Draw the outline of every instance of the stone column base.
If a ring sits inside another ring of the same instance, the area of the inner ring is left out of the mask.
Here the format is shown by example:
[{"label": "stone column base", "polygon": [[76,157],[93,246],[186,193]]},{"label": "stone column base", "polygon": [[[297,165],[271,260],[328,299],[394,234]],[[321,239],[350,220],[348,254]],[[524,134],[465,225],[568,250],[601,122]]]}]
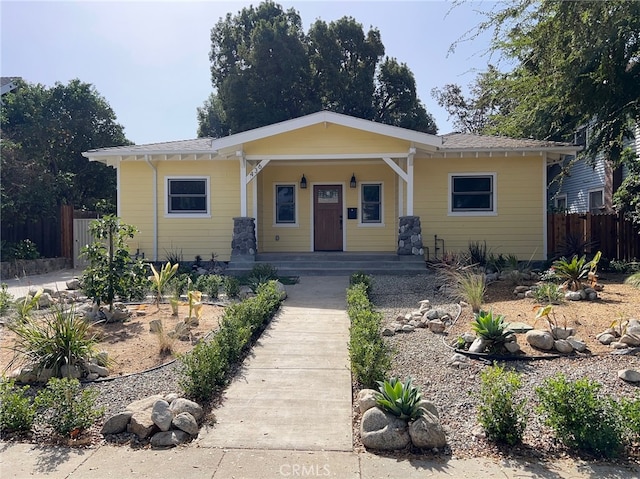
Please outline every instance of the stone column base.
[{"label": "stone column base", "polygon": [[399,255],[404,255],[423,256],[424,252],[421,233],[421,226],[420,217],[416,216],[404,216],[399,218],[398,248],[396,253]]}]

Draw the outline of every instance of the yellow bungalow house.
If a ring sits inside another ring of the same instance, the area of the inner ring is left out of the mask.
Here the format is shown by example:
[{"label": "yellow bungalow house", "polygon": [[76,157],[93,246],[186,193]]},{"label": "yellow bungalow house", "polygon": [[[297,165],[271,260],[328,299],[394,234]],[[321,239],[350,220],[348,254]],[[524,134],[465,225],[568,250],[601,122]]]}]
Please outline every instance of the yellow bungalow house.
[{"label": "yellow bungalow house", "polygon": [[491,252],[516,255],[521,259],[546,260],[547,166],[576,153],[577,147],[564,143],[461,134],[435,136],[326,111],[220,138],[208,138],[144,145],[105,148],[84,152],[85,157],[117,169],[118,216],[139,229],[135,246],[150,259],[163,260],[163,252],[179,248],[186,257],[218,255],[221,261],[252,259],[256,253],[344,252],[378,252],[434,258],[446,251],[465,251],[470,241],[485,241]]}]

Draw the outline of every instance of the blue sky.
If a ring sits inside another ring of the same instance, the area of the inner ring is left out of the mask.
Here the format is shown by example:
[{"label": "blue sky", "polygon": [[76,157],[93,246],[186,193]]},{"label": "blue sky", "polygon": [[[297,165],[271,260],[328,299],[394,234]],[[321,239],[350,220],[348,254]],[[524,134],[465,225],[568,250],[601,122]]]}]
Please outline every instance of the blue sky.
[{"label": "blue sky", "polygon": [[[194,138],[197,132],[196,110],[212,91],[209,68],[210,30],[218,20],[229,12],[233,14],[254,2],[236,1],[83,1],[2,1],[0,5],[1,29],[1,56],[0,71],[2,76],[22,76],[26,81],[51,86],[57,81],[65,83],[74,78],[93,84],[113,108],[129,139],[137,144]],[[346,15],[353,17],[367,29],[372,25],[380,30],[387,55],[407,64],[415,75],[420,98],[435,118],[441,134],[452,130],[446,112],[436,104],[431,95],[431,89],[450,83],[469,84],[488,62],[498,60],[487,55],[488,35],[459,45],[453,54],[449,52],[450,45],[484,18],[477,12],[489,10],[496,4],[488,1],[469,1],[453,9],[451,2],[425,0],[408,2],[372,1],[283,1],[278,2],[285,8],[293,7],[300,13],[305,29],[318,18],[329,22]]]}]

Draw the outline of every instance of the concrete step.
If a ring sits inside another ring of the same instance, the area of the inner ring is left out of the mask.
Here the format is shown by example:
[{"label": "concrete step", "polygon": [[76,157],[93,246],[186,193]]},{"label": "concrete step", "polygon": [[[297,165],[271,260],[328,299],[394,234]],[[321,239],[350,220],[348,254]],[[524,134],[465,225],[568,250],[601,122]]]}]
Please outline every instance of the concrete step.
[{"label": "concrete step", "polygon": [[425,258],[410,256],[399,256],[392,253],[361,253],[331,252],[320,252],[316,253],[263,253],[256,255],[256,262],[231,262],[226,273],[238,276],[248,273],[257,264],[269,264],[277,268],[280,276],[348,276],[355,272],[364,272],[368,274],[419,274],[426,270]]}]

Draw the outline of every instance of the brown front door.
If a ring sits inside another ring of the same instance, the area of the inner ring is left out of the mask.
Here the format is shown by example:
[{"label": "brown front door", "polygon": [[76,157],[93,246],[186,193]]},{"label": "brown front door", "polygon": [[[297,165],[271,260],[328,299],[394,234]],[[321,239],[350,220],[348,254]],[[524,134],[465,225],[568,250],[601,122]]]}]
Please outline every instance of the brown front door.
[{"label": "brown front door", "polygon": [[342,232],[343,225],[342,190],[342,186],[338,185],[314,185],[314,247],[315,251],[343,251]]}]

